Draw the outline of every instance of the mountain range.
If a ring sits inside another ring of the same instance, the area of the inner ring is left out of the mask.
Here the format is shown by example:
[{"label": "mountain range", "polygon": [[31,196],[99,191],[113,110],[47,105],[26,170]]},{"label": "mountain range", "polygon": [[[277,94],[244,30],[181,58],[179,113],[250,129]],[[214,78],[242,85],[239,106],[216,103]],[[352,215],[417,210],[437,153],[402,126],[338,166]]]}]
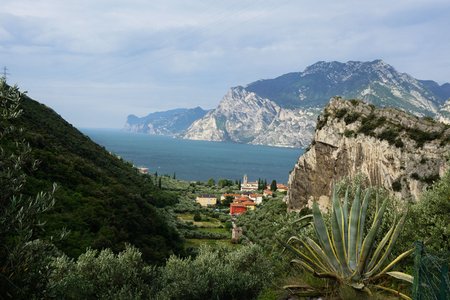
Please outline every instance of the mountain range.
[{"label": "mountain range", "polygon": [[[293,147],[305,147],[312,139],[317,118],[331,97],[338,95],[350,99],[360,99],[380,107],[394,107],[419,116],[431,116],[443,122],[450,122],[450,84],[446,83],[441,85],[431,80],[419,80],[405,73],[398,72],[395,68],[381,60],[368,62],[350,61],[346,63],[321,61],[307,67],[304,71],[285,74],[273,79],[265,79],[251,83],[244,87],[240,86],[231,88],[223,98],[217,107],[195,120],[188,126],[172,131],[171,134],[185,139],[220,141]],[[125,129],[156,134],[165,134],[163,129],[159,129],[157,119],[150,114],[146,117],[147,127],[132,126],[137,117],[129,116]]]},{"label": "mountain range", "polygon": [[190,109],[182,108],[159,112],[150,113],[146,116],[140,118],[134,115],[128,115],[125,127],[126,130],[133,132],[145,133],[155,135],[163,135],[172,136],[183,132],[195,121],[203,117],[208,111],[198,107]]}]

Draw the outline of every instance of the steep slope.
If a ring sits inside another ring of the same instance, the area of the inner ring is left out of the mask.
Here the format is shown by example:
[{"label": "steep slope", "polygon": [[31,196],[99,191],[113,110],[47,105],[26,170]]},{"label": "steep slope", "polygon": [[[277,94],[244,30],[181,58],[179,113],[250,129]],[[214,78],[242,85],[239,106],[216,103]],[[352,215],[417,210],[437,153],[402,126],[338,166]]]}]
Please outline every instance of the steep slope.
[{"label": "steep slope", "polygon": [[[439,111],[441,106],[450,96],[450,84],[440,85],[433,81],[418,80],[405,73],[399,73],[391,66],[380,60],[369,62],[350,61],[346,63],[334,62],[319,62],[308,67],[302,72],[285,74],[274,79],[260,80],[252,83],[243,88],[233,88],[222,100],[218,107],[203,118],[192,124],[183,138],[222,141],[226,141],[300,147],[309,141],[313,134],[315,116],[328,102],[331,97],[338,95],[348,98],[360,99],[381,107],[394,107],[421,116],[426,116],[440,117]],[[253,124],[252,114],[261,118]],[[238,90],[246,92],[232,92]]]},{"label": "steep slope", "polygon": [[[185,139],[220,141],[230,141],[240,143],[261,144],[279,146],[294,146],[298,147],[305,146],[309,141],[311,137],[303,132],[310,132],[314,128],[316,115],[314,110],[309,111],[289,110],[281,108],[271,100],[260,97],[254,93],[249,92],[242,87],[236,87],[229,90],[222,100],[217,108],[205,115],[202,119],[198,120],[192,124],[183,136]],[[295,143],[291,142],[295,139]]]},{"label": "steep slope", "polygon": [[140,118],[134,115],[129,115],[126,122],[124,129],[128,131],[156,135],[164,135],[173,136],[183,132],[195,121],[203,117],[208,111],[198,107],[191,109],[184,109],[184,108],[152,113],[144,117]]},{"label": "steep slope", "polygon": [[24,129],[24,137],[30,144],[33,150],[33,156],[40,161],[38,170],[30,174],[25,190],[32,194],[42,190],[49,190],[54,181],[60,186],[56,194],[56,207],[47,217],[47,230],[44,234],[48,236],[58,235],[58,230],[64,227],[71,231],[67,238],[61,241],[55,241],[60,248],[71,256],[76,256],[85,251],[87,247],[100,248],[108,247],[118,251],[124,248],[125,243],[130,243],[140,248],[147,261],[160,262],[170,254],[179,252],[182,246],[180,238],[177,232],[153,204],[159,204],[164,196],[153,185],[149,178],[138,174],[132,165],[121,160],[90,140],[49,108],[27,97],[22,104],[23,114],[15,123]]},{"label": "steep slope", "polygon": [[450,127],[427,118],[420,118],[393,108],[376,108],[372,105],[357,100],[345,101],[340,98],[333,98],[319,117],[314,138],[310,147],[299,159],[289,177],[288,209],[297,210],[311,203],[312,200],[318,200],[322,207],[327,207],[333,183],[347,177],[352,178],[359,174],[366,176],[370,185],[382,186],[403,199],[417,199],[424,188],[442,175],[447,167],[446,158],[450,150]]},{"label": "steep slope", "polygon": [[439,121],[444,122],[442,123],[450,124],[450,99],[444,103],[441,107],[440,111],[439,112]]}]

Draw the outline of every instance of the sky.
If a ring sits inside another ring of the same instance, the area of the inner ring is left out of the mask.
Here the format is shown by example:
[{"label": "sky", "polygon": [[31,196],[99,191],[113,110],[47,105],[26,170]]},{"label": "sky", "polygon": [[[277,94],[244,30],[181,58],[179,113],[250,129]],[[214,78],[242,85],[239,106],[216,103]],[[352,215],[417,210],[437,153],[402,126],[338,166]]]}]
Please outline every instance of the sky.
[{"label": "sky", "polygon": [[122,128],[129,114],[144,116],[152,112],[184,107],[215,108],[229,87],[248,84],[259,79],[273,78],[289,72],[297,72],[318,61],[371,61],[380,58],[401,72],[405,72],[419,79],[432,79],[441,84],[450,81],[450,0],[349,1],[323,0],[309,1],[297,0],[19,0],[0,0],[0,68],[7,67],[8,83],[16,84],[32,98],[50,107],[77,128]]}]

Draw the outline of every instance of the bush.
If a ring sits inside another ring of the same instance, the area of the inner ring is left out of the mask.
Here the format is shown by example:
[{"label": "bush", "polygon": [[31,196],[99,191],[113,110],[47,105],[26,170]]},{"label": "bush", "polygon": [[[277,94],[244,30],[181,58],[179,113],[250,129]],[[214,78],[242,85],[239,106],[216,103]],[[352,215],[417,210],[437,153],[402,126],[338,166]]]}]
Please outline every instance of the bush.
[{"label": "bush", "polygon": [[107,249],[99,252],[96,250],[88,250],[75,261],[66,256],[62,256],[55,259],[52,264],[53,271],[50,278],[49,288],[49,296],[60,299],[146,299],[150,298],[153,284],[157,275],[155,268],[145,265],[140,251],[133,247],[127,245],[126,250],[117,255],[113,254],[111,250]]},{"label": "bush", "polygon": [[344,136],[348,138],[355,136],[355,132],[352,130],[348,130],[347,128],[344,132]]},{"label": "bush", "polygon": [[340,120],[341,119],[347,114],[348,110],[346,108],[342,108],[342,109],[337,110],[335,116],[336,118]]},{"label": "bush", "polygon": [[450,171],[447,171],[443,177],[437,181],[423,194],[418,202],[411,205],[409,212],[409,217],[406,223],[403,242],[401,243],[402,249],[397,251],[401,251],[411,246],[413,242],[418,240],[425,241],[428,249],[448,255],[450,245]]},{"label": "bush", "polygon": [[202,219],[201,214],[197,212],[197,213],[194,214],[193,219],[194,221],[198,222],[202,221]]},{"label": "bush", "polygon": [[358,133],[362,133],[369,136],[373,136],[374,134],[374,130],[379,127],[386,121],[386,117],[382,117],[378,118],[373,113],[368,116],[364,118],[363,118],[361,126],[358,131]]},{"label": "bush", "polygon": [[425,132],[417,128],[409,128],[408,127],[407,132],[410,138],[416,142],[416,146],[419,147],[423,147],[424,143],[437,139],[438,139],[442,136],[442,132]]},{"label": "bush", "polygon": [[350,113],[345,116],[344,120],[347,125],[351,124],[358,120],[358,119],[360,116],[360,114],[356,113]]},{"label": "bush", "polygon": [[377,137],[383,140],[386,140],[390,145],[394,145],[396,143],[399,133],[397,129],[393,128],[388,128],[379,133]]},{"label": "bush", "polygon": [[393,183],[392,181],[392,187],[393,191],[397,192],[401,191],[402,187],[400,179],[396,179]]},{"label": "bush", "polygon": [[196,258],[179,258],[174,256],[170,257],[165,266],[160,268],[160,275],[157,286],[159,290],[155,298],[160,299],[254,299],[264,287],[271,281],[273,274],[270,260],[268,260],[260,247],[253,245],[244,247],[234,251],[224,248],[213,249],[205,246],[201,247]]}]

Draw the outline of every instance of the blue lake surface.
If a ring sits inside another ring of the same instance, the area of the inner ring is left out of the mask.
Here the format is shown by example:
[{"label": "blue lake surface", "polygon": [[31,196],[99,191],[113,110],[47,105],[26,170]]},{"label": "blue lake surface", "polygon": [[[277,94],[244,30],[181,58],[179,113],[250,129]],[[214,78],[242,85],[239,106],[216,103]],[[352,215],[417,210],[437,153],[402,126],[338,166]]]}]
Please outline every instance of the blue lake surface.
[{"label": "blue lake surface", "polygon": [[151,173],[157,172],[161,175],[167,174],[172,176],[175,172],[178,179],[200,181],[205,181],[212,177],[216,180],[223,178],[235,180],[241,179],[246,173],[251,181],[255,181],[259,178],[265,179],[269,182],[273,179],[286,184],[290,172],[293,168],[299,157],[304,151],[303,149],[284,148],[264,146],[229,143],[175,139],[170,137],[131,133],[119,130],[105,129],[80,129],[83,133],[87,135],[94,141],[114,153],[131,162],[135,165],[148,167]]}]

